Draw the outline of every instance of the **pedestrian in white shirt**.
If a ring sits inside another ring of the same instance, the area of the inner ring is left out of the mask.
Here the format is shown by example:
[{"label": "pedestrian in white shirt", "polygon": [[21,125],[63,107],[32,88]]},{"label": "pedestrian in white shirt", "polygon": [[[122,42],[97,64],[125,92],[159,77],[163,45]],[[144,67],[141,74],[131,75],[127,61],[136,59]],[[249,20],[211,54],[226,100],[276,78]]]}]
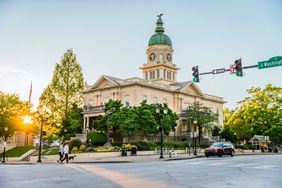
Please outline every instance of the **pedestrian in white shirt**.
[{"label": "pedestrian in white shirt", "polygon": [[58,163],[62,161],[64,154],[64,147],[62,143],[60,143],[59,148],[59,156],[60,156],[59,160],[57,160]]},{"label": "pedestrian in white shirt", "polygon": [[68,159],[69,147],[67,142],[63,148],[65,157],[60,161],[63,162],[66,158],[66,163],[68,163]]}]

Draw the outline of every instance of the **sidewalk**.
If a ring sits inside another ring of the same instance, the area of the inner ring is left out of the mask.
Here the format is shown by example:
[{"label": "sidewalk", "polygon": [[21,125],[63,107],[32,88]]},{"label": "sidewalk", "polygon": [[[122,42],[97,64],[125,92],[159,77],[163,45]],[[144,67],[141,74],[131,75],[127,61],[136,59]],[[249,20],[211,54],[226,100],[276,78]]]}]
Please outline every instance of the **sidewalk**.
[{"label": "sidewalk", "polygon": [[[163,159],[160,159],[160,155],[158,154],[140,154],[136,156],[108,156],[108,153],[105,153],[105,155],[99,155],[99,157],[95,157],[79,158],[79,153],[75,159],[70,161],[70,163],[77,163],[75,164],[84,163],[145,163],[162,161],[181,160],[185,160],[197,158],[201,157],[205,157],[203,151],[199,151],[197,156],[182,153],[180,154],[175,154],[170,156],[166,154],[165,154]],[[17,165],[22,165],[43,164],[57,164],[56,160],[45,160],[43,155],[42,159],[42,163],[37,163],[35,160],[31,161],[6,161],[6,164]],[[246,155],[279,155],[279,153],[265,153],[248,151],[244,151],[244,153],[241,151],[237,151],[236,149],[235,156]],[[57,154],[56,156],[52,156],[56,159],[58,158]]]}]

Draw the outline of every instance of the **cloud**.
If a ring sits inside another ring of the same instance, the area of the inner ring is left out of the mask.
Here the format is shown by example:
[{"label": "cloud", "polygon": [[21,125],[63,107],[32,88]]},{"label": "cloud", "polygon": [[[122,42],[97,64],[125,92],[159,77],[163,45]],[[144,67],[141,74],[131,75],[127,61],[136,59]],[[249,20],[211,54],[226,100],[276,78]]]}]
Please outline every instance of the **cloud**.
[{"label": "cloud", "polygon": [[38,104],[38,100],[41,93],[48,83],[48,81],[38,77],[23,69],[14,68],[6,66],[1,66],[0,69],[0,91],[2,91],[8,93],[16,93],[20,95],[21,99],[22,100],[27,101],[28,99],[30,88],[30,84],[32,80],[32,102],[36,107]]}]

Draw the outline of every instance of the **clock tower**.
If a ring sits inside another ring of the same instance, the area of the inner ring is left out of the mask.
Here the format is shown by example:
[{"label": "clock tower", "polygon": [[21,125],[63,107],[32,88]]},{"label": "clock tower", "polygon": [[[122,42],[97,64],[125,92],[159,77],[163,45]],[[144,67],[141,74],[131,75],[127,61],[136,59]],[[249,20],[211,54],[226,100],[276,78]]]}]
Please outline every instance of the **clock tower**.
[{"label": "clock tower", "polygon": [[173,52],[172,43],[170,39],[164,32],[163,24],[161,16],[164,14],[161,14],[156,17],[158,17],[156,25],[155,34],[151,36],[148,46],[147,51],[147,63],[142,65],[144,66],[140,68],[143,72],[143,79],[155,81],[164,84],[172,84],[177,82],[177,71],[179,68],[178,69],[174,63],[173,65]]}]

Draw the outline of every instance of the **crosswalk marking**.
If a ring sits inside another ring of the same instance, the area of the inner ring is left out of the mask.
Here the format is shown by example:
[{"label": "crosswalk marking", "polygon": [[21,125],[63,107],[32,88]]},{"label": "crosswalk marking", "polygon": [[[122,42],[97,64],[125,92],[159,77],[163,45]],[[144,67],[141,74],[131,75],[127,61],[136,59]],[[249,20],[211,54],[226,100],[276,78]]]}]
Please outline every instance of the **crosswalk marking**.
[{"label": "crosswalk marking", "polygon": [[217,160],[204,160],[202,161],[188,161],[183,164],[188,165],[200,165],[217,166],[235,167],[246,168],[264,169],[279,169],[277,166],[273,165],[268,165],[263,162],[256,162],[248,163],[248,161],[243,161],[247,163],[242,163],[244,162],[236,163],[233,162],[239,162],[237,161],[229,161],[225,160],[221,161]]}]

